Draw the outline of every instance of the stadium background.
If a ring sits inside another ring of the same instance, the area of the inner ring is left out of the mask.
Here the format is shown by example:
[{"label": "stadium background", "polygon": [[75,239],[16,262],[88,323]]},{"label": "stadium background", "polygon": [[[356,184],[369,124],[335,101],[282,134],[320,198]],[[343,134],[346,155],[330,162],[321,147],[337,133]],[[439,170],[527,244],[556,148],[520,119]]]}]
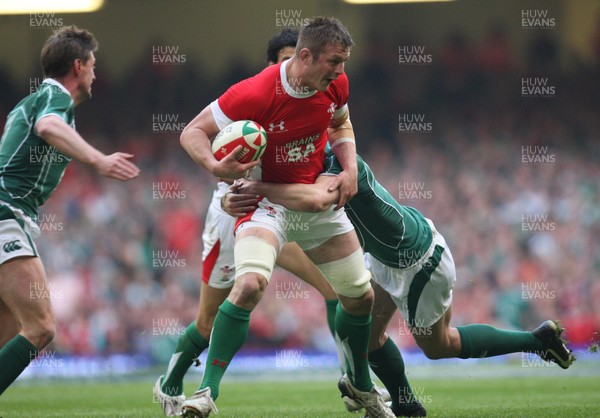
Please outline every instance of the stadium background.
[{"label": "stadium background", "polygon": [[[569,331],[569,340],[582,351],[595,346],[600,328],[600,212],[599,185],[600,3],[593,1],[465,1],[425,4],[358,6],[335,1],[166,1],[108,0],[97,13],[0,16],[0,119],[42,80],[38,59],[42,44],[54,28],[72,23],[94,32],[100,43],[92,100],[76,109],[77,127],[84,137],[104,151],[130,151],[143,172],[139,178],[125,185],[99,177],[83,165],[73,162],[54,196],[44,205],[40,219],[43,235],[37,243],[47,270],[58,323],[56,340],[46,351],[49,360],[27,370],[22,379],[37,375],[62,375],[94,370],[100,374],[165,363],[179,334],[196,315],[202,252],[201,233],[214,182],[178,145],[179,132],[201,109],[233,83],[263,68],[267,39],[286,26],[298,26],[307,18],[319,14],[336,15],[347,25],[356,42],[347,70],[351,84],[350,109],[358,140],[358,150],[390,192],[402,203],[415,206],[435,222],[453,251],[459,277],[454,295],[453,324],[482,322],[515,329],[529,329],[545,318],[560,318]],[[326,326],[323,299],[305,284],[279,269],[252,319],[246,354],[253,350],[288,357],[296,369],[319,365],[315,352],[332,356],[333,345]],[[416,351],[402,319],[397,316],[388,330],[405,353]]]}]

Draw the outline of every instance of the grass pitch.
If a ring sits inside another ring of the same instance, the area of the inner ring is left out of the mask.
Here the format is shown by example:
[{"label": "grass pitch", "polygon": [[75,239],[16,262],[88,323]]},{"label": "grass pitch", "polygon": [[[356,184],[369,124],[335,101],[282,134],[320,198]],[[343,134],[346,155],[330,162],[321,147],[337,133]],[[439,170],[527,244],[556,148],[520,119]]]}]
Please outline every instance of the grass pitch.
[{"label": "grass pitch", "polygon": [[[600,417],[600,381],[599,377],[574,377],[566,375],[562,377],[508,378],[413,379],[412,384],[416,395],[426,407],[429,417],[459,417],[463,418],[484,417],[562,417]],[[133,382],[98,383],[49,383],[25,385],[17,385],[8,389],[0,399],[0,418],[29,417],[91,418],[102,417],[113,418],[130,417],[134,418],[161,417],[160,407],[153,401],[152,390],[153,382],[148,380]],[[362,415],[346,413],[341,401],[334,380],[264,382],[248,381],[224,382],[218,402],[219,412],[216,418],[285,418],[357,418]],[[193,393],[195,385],[186,385],[186,393]]]}]

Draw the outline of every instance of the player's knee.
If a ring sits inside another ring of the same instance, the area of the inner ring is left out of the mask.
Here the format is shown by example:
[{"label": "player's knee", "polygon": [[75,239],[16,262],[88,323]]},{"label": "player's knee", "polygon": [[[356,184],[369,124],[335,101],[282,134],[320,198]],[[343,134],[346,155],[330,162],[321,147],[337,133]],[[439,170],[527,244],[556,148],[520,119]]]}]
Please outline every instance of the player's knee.
[{"label": "player's knee", "polygon": [[259,274],[254,273],[249,273],[237,279],[239,282],[238,291],[252,295],[262,292],[266,287],[268,282],[267,282],[266,278]]},{"label": "player's knee", "polygon": [[366,293],[359,297],[355,298],[350,298],[345,296],[339,295],[339,299],[341,304],[345,311],[353,315],[367,315],[372,312],[373,304],[372,289],[369,289]]},{"label": "player's knee", "polygon": [[448,357],[446,350],[443,344],[432,341],[427,341],[426,343],[419,339],[420,338],[415,338],[415,340],[427,358],[433,360],[443,359]]},{"label": "player's knee", "polygon": [[247,273],[237,278],[234,286],[228,299],[236,305],[248,309],[253,309],[260,300],[268,282],[264,276],[254,273]]},{"label": "player's knee", "polygon": [[423,351],[426,357],[431,360],[436,360],[446,358],[446,357],[443,352],[442,353],[439,349],[431,348],[425,348],[427,349],[423,349]]},{"label": "player's knee", "polygon": [[385,343],[389,337],[388,336],[385,331],[381,332],[380,330],[375,330],[373,326],[372,326],[369,343],[368,350],[370,352],[380,349]]},{"label": "player's knee", "polygon": [[424,354],[428,359],[433,360],[439,359],[439,356],[435,348],[427,346],[420,346],[421,349]]}]

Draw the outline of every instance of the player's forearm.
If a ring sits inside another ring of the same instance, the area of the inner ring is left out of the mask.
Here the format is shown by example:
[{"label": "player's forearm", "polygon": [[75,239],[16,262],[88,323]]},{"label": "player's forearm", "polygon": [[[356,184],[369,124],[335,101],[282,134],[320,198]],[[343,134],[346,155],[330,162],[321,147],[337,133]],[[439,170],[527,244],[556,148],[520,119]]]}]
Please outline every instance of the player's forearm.
[{"label": "player's forearm", "polygon": [[358,170],[356,160],[356,156],[355,135],[350,120],[347,120],[338,126],[329,128],[328,131],[329,141],[332,151],[340,163],[344,171],[351,172],[355,177]]},{"label": "player's forearm", "polygon": [[337,199],[337,193],[327,192],[327,188],[318,184],[291,184],[273,183],[253,182],[252,187],[248,189],[244,189],[243,193],[251,193],[267,197],[271,202],[283,205],[290,210],[305,212],[320,212],[329,208]]},{"label": "player's forearm", "polygon": [[41,119],[36,123],[35,128],[37,134],[45,140],[50,145],[54,146],[62,153],[69,157],[86,164],[93,166],[105,155],[85,141],[77,131],[57,117],[52,116],[48,116]]},{"label": "player's forearm", "polygon": [[200,165],[212,174],[217,161],[212,153],[209,139],[205,132],[201,129],[188,126],[182,131],[180,138],[180,143],[185,150],[196,163]]},{"label": "player's forearm", "polygon": [[350,174],[356,179],[358,171],[356,157],[356,148],[354,143],[344,143],[340,144],[332,149],[333,154],[334,154],[342,167],[343,171],[344,171]]}]

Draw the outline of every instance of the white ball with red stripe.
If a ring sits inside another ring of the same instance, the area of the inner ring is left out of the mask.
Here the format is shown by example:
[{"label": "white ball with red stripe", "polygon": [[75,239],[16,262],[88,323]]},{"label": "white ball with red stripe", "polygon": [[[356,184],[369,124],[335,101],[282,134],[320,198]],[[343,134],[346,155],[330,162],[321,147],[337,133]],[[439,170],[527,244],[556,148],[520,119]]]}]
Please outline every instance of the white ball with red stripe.
[{"label": "white ball with red stripe", "polygon": [[236,159],[242,163],[245,163],[257,160],[261,158],[267,146],[267,134],[264,128],[256,122],[249,120],[242,120],[233,122],[222,129],[213,140],[211,148],[213,153],[217,160],[220,160],[234,150],[238,145],[242,145],[242,150],[236,155]]}]

